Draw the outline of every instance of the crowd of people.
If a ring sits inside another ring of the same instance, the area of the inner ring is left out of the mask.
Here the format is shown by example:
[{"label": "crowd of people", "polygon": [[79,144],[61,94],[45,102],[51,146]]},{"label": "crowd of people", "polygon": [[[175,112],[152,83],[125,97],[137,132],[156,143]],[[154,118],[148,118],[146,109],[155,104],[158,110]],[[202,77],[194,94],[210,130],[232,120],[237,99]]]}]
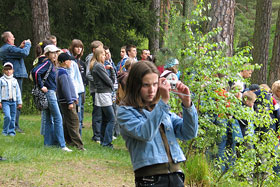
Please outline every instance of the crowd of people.
[{"label": "crowd of people", "polygon": [[[82,136],[83,121],[86,87],[89,86],[89,90],[92,97],[93,108],[92,113],[92,125],[93,135],[91,139],[104,147],[113,148],[113,138],[121,134],[129,151],[135,175],[135,186],[143,186],[168,183],[172,186],[184,186],[184,175],[180,168],[180,163],[186,160],[176,139],[189,140],[197,136],[198,128],[198,115],[195,107],[191,100],[191,93],[188,87],[180,81],[179,61],[174,58],[169,58],[164,66],[156,66],[153,57],[147,49],[142,50],[140,62],[137,58],[137,47],[133,45],[121,46],[120,53],[121,59],[116,65],[112,60],[109,47],[103,45],[101,41],[96,40],[91,43],[91,53],[86,56],[85,61],[83,61],[84,46],[81,40],[77,39],[72,40],[68,49],[61,49],[57,47],[57,38],[52,35],[35,46],[36,50],[36,57],[29,78],[45,93],[48,103],[48,108],[41,111],[41,133],[44,137],[44,146],[56,146],[67,152],[72,152],[69,146],[74,147],[79,150],[85,151]],[[19,126],[19,117],[22,106],[22,80],[28,76],[24,62],[24,58],[29,54],[31,46],[30,40],[24,40],[19,47],[14,45],[15,36],[8,30],[1,35],[4,44],[0,49],[0,58],[3,63],[3,75],[0,79],[0,107],[4,114],[4,121],[2,135],[7,136],[15,136],[17,131],[22,134],[23,130]],[[229,84],[232,89],[239,88],[236,97],[240,98],[244,105],[257,111],[257,101],[260,102],[260,95],[265,93],[265,97],[273,105],[276,112],[275,118],[279,117],[280,87],[280,82],[276,81],[273,85],[271,94],[267,85],[252,85],[248,87],[242,80],[250,77],[253,71],[245,69],[240,72],[240,80]],[[225,147],[230,143],[233,149],[237,143],[236,137],[241,138],[254,133],[254,128],[250,122],[243,120],[236,120],[232,122],[216,119],[217,125],[224,125],[235,131],[228,130],[218,144],[218,158],[225,159]],[[178,116],[170,111],[168,104],[171,92],[175,93],[182,101],[182,114]],[[276,126],[272,126],[276,132]]]}]

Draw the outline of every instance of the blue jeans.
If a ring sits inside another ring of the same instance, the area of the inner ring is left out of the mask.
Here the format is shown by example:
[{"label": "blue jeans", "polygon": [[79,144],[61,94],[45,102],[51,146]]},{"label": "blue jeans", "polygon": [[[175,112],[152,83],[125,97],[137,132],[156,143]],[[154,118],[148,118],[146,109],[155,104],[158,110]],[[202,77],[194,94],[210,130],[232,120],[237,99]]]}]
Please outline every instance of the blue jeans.
[{"label": "blue jeans", "polygon": [[[15,128],[20,128],[19,125],[19,117],[21,112],[18,108],[16,111],[15,126]],[[23,78],[16,78],[20,89],[21,91],[21,96],[22,94],[22,88]]]},{"label": "blue jeans", "polygon": [[112,104],[111,106],[100,107],[102,112],[102,117],[101,134],[100,138],[101,140],[101,145],[106,146],[110,145],[112,142],[113,132],[115,121],[115,116]]},{"label": "blue jeans", "polygon": [[57,145],[57,144],[62,148],[66,146],[65,143],[64,134],[63,129],[62,118],[57,100],[56,94],[54,90],[48,90],[48,92],[46,94],[48,101],[48,109],[44,110],[45,118],[46,119],[44,137],[44,144],[49,146],[52,145]]},{"label": "blue jeans", "polygon": [[93,135],[92,140],[96,141],[100,141],[101,128],[102,120],[102,113],[101,108],[95,105],[94,106],[95,100],[95,93],[91,93],[92,97],[93,104],[92,119],[92,125]]},{"label": "blue jeans", "polygon": [[[223,125],[226,129],[226,134],[223,135],[222,138],[221,142],[218,143],[218,155],[219,159],[223,160],[227,160],[230,165],[234,165],[235,160],[234,156],[232,157],[236,152],[235,149],[237,143],[238,143],[237,139],[243,139],[243,137],[240,126],[237,120],[236,121],[235,119],[233,123],[231,123],[226,120],[222,120],[217,123]],[[227,157],[225,155],[225,151],[227,147],[228,145],[231,150],[232,155],[231,155]],[[222,167],[223,172],[226,169],[228,169],[228,166],[224,165]],[[230,130],[232,133],[232,137],[230,140],[229,138]]]},{"label": "blue jeans", "polygon": [[15,124],[16,112],[17,108],[16,107],[17,105],[15,101],[4,101],[3,99],[2,104],[2,108],[4,115],[4,124],[2,133],[5,135],[14,135],[16,134],[15,129]]},{"label": "blue jeans", "polygon": [[79,120],[79,131],[81,137],[82,135],[82,128],[83,124],[84,110],[84,103],[83,99],[84,101],[83,96],[84,98],[83,94],[85,94],[84,92],[82,93],[80,93],[78,94],[79,98],[79,102],[77,106],[76,104],[77,108],[77,112]]}]

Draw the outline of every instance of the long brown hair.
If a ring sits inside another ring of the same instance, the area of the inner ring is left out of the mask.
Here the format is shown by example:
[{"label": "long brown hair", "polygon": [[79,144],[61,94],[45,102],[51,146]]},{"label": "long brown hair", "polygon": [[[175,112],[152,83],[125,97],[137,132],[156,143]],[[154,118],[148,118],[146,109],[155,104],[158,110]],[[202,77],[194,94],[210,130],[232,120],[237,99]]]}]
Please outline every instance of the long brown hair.
[{"label": "long brown hair", "polygon": [[[69,48],[69,50],[73,56],[78,56],[75,58],[79,59],[83,56],[84,48],[84,46],[81,40],[77,39],[73,39]],[[77,55],[78,54],[74,54],[74,48],[76,47],[81,47],[82,49],[81,53]]]},{"label": "long brown hair", "polygon": [[[140,61],[134,64],[133,64],[130,71],[127,79],[125,92],[125,96],[121,104],[122,105],[132,106],[136,108],[141,108],[150,107],[152,106],[146,106],[141,96],[142,80],[144,76],[150,73],[154,73],[159,75],[159,71],[153,63],[149,61]],[[158,90],[157,93],[151,105],[153,105],[157,103],[160,97]]]}]

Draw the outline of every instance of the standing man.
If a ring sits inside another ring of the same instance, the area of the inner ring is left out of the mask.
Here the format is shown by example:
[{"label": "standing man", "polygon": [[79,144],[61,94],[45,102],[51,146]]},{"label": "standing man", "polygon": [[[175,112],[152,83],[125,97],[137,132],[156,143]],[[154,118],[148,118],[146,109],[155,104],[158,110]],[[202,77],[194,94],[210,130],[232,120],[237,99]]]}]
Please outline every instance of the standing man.
[{"label": "standing man", "polygon": [[137,50],[136,46],[132,45],[127,45],[126,48],[126,50],[128,57],[124,58],[120,64],[121,65],[118,65],[117,69],[118,73],[120,70],[124,65],[126,61],[129,58],[135,59],[136,63],[138,61],[137,58]]},{"label": "standing man", "polygon": [[123,59],[128,57],[126,51],[126,46],[122,46],[120,51],[120,55],[121,59],[118,63],[117,66],[117,72],[120,70],[121,64],[123,60]]},{"label": "standing man", "polygon": [[[112,97],[113,107],[115,115],[116,115],[117,108],[116,107],[116,94],[118,87],[117,74],[117,70],[115,65],[113,61],[112,60],[110,51],[109,47],[105,46],[104,45],[105,55],[105,62],[104,64],[105,68],[108,64],[108,66],[112,66],[114,71],[113,71],[115,79],[114,83],[114,89],[112,93]],[[114,125],[114,129],[113,134],[115,137],[119,135],[120,134],[120,130],[119,127],[116,122]],[[110,78],[111,76],[111,70],[106,68],[107,72],[109,76]]]},{"label": "standing man", "polygon": [[141,55],[141,60],[150,60],[148,58],[150,55],[150,51],[147,49],[143,49]]},{"label": "standing man", "polygon": [[[23,78],[27,78],[28,76],[24,62],[23,58],[29,55],[30,50],[31,46],[31,42],[30,39],[25,40],[21,43],[19,47],[15,46],[14,44],[15,38],[13,34],[9,31],[5,31],[7,32],[2,33],[1,37],[3,42],[5,43],[0,49],[0,59],[3,63],[7,62],[11,62],[13,64],[14,70],[14,76],[17,80],[22,94],[22,88]],[[19,128],[19,123],[20,109],[17,109],[15,125],[16,132],[23,133],[23,130]]]}]

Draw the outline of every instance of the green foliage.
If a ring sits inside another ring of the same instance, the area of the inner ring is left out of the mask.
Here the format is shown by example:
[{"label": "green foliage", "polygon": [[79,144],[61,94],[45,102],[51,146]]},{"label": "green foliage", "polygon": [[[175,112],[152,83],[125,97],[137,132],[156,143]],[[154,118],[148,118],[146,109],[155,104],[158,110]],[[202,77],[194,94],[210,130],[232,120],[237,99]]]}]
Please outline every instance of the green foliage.
[{"label": "green foliage", "polygon": [[[176,58],[180,61],[179,68],[182,73],[181,77],[181,81],[187,85],[193,93],[192,100],[198,111],[199,115],[199,131],[198,136],[195,141],[187,142],[184,147],[188,147],[185,155],[190,156],[192,152],[205,153],[217,154],[217,144],[226,131],[226,127],[223,123],[234,122],[234,119],[244,119],[254,124],[255,128],[269,127],[273,122],[270,117],[267,108],[260,108],[258,113],[253,112],[250,108],[242,106],[240,100],[234,95],[239,91],[229,88],[228,82],[235,82],[240,79],[245,82],[238,74],[241,70],[255,69],[260,67],[257,65],[247,65],[252,61],[251,52],[251,47],[236,48],[234,56],[228,58],[225,54],[226,47],[225,43],[216,43],[212,41],[212,37],[218,34],[222,30],[218,28],[207,33],[203,33],[200,23],[207,21],[210,18],[203,16],[206,9],[203,1],[199,1],[196,9],[192,12],[192,16],[190,20],[181,17],[179,13],[174,6],[171,10],[169,29],[164,38],[165,50],[158,53],[158,61],[163,64],[168,58]],[[234,183],[232,176],[233,172],[238,177],[248,177],[267,172],[269,177],[255,177],[255,184],[260,185],[274,181],[275,176],[273,169],[279,159],[279,157],[275,149],[278,141],[275,132],[271,130],[265,133],[256,132],[253,136],[247,136],[244,141],[240,140],[239,152],[240,156],[237,157],[232,151],[228,151],[226,154],[235,158],[235,166],[230,168],[227,172],[221,173],[215,180],[208,174],[208,179],[218,183],[223,180]],[[173,111],[178,112],[178,98],[172,96],[170,103],[173,108]],[[225,160],[217,162],[216,167],[226,164],[227,165],[232,165]],[[248,144],[255,148],[253,149],[246,149]],[[195,184],[198,185],[203,181],[196,181]],[[223,122],[218,125],[217,121]],[[195,160],[191,163],[196,164]]]},{"label": "green foliage", "polygon": [[189,157],[189,158],[184,165],[185,173],[185,180],[187,184],[196,184],[200,186],[210,186],[211,179],[210,178],[211,174],[210,171],[205,155],[201,154],[197,154]]}]

